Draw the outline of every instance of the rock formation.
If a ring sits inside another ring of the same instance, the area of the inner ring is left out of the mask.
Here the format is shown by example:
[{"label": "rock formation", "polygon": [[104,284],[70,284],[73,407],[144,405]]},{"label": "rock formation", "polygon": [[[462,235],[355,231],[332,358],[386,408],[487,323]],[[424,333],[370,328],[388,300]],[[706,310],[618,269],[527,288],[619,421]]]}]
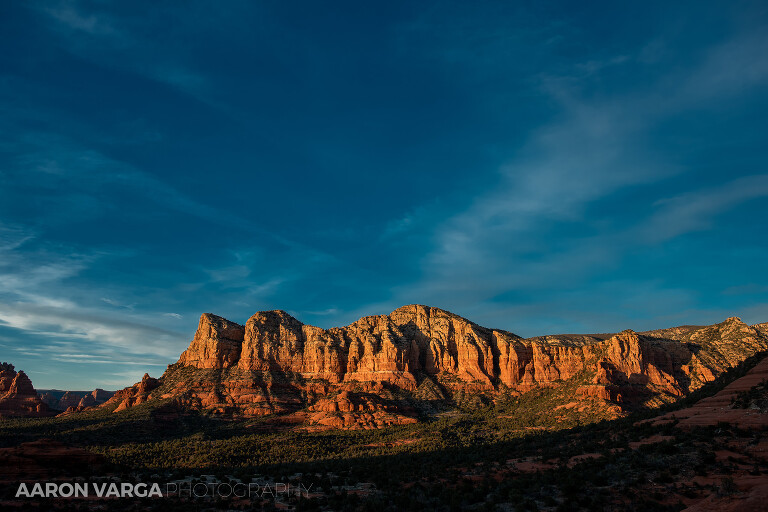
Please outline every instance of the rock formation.
[{"label": "rock formation", "polygon": [[66,391],[63,396],[59,399],[57,408],[63,410],[71,408],[76,408],[84,396],[78,393],[71,391]]},{"label": "rock formation", "polygon": [[94,407],[103,404],[113,396],[114,392],[106,391],[100,388],[97,388],[90,393],[86,395],[82,398],[77,406],[78,410],[83,410],[90,407]]},{"label": "rock formation", "polygon": [[215,315],[206,313],[201,316],[198,328],[189,348],[181,354],[179,362],[183,364],[200,368],[223,368],[228,367],[237,362],[240,357],[244,336],[244,327],[240,325]]},{"label": "rock formation", "polygon": [[369,429],[392,425],[415,423],[417,419],[402,413],[407,412],[413,413],[416,411],[403,411],[390,401],[383,399],[378,394],[343,391],[334,396],[322,397],[309,408],[309,423],[337,428],[352,428]]},{"label": "rock formation", "polygon": [[455,396],[482,396],[491,400],[502,394],[520,394],[539,388],[571,389],[575,397],[594,397],[627,410],[640,406],[655,406],[678,399],[755,353],[768,349],[768,339],[758,328],[748,326],[735,317],[705,328],[689,326],[642,333],[626,331],[613,335],[571,335],[522,338],[510,332],[485,328],[438,308],[410,304],[387,315],[365,317],[345,327],[326,329],[305,325],[283,311],[256,312],[243,326],[211,314],[203,314],[190,346],[159,380],[144,381],[118,393],[108,403],[119,403],[118,410],[150,400],[171,400],[179,406],[217,413],[250,416],[308,411],[310,423],[359,428],[412,421],[417,414],[410,405],[425,402],[424,395],[449,405]]},{"label": "rock formation", "polygon": [[116,393],[103,404],[105,406],[113,404],[118,404],[114,411],[117,412],[142,403],[149,400],[150,392],[160,385],[158,380],[149,376],[149,374],[145,374],[140,382],[132,386],[116,392]]},{"label": "rock formation", "polygon": [[36,417],[49,416],[53,414],[48,407],[39,397],[27,375],[22,371],[16,372],[13,365],[3,362],[0,366],[0,418],[7,417]]}]

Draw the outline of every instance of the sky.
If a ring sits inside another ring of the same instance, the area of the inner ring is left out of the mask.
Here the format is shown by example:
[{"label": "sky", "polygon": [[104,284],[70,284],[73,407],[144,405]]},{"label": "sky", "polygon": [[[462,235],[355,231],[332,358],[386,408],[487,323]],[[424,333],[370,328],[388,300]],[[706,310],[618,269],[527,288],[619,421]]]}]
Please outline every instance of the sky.
[{"label": "sky", "polygon": [[0,21],[0,358],[27,372],[37,389],[118,389],[138,381],[145,372],[158,377],[191,341],[201,312],[211,312],[243,324],[257,310],[284,309],[307,324],[328,328],[415,303],[444,308],[482,325],[525,335],[643,330],[687,324],[711,324],[736,315],[749,323],[768,322],[768,125],[768,5],[764,2],[471,2],[167,2],[2,2]]}]

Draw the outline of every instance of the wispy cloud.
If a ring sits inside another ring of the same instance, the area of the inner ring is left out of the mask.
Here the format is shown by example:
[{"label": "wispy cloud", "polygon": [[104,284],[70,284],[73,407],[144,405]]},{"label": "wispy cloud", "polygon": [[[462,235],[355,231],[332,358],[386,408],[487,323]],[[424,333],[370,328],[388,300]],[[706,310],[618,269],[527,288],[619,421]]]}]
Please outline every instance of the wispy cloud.
[{"label": "wispy cloud", "polygon": [[[115,315],[105,310],[80,304],[68,283],[106,254],[101,253],[85,254],[63,251],[61,246],[47,248],[45,243],[40,242],[34,247],[26,247],[37,238],[30,232],[16,227],[4,230],[6,242],[0,249],[0,324],[22,331],[39,339],[76,339],[82,348],[87,347],[95,354],[114,357],[126,353],[173,357],[184,342],[184,335],[154,326],[139,314]],[[24,346],[26,354],[43,352],[44,347]],[[101,300],[113,306],[120,304],[113,300]],[[132,308],[119,307],[124,311]]]},{"label": "wispy cloud", "polygon": [[222,267],[211,269],[206,269],[205,271],[210,277],[211,281],[219,283],[226,282],[233,282],[242,283],[251,273],[250,267],[245,265],[235,265],[237,266]]},{"label": "wispy cloud", "polygon": [[749,284],[730,286],[721,292],[725,295],[751,295],[768,294],[768,285],[764,285],[753,283],[749,283]]},{"label": "wispy cloud", "polygon": [[104,16],[91,13],[86,14],[80,11],[74,3],[69,2],[51,6],[42,6],[41,9],[64,27],[74,31],[83,32],[90,35],[97,36],[105,36],[114,37],[119,36],[119,32],[115,29],[111,21]]},{"label": "wispy cloud", "polygon": [[[34,231],[20,226],[13,226],[0,222],[0,254],[7,253],[19,247],[35,237]],[[0,265],[4,264],[2,260],[0,260]]]},{"label": "wispy cloud", "polygon": [[687,75],[682,87],[678,88],[675,99],[686,104],[707,100],[716,96],[725,96],[747,92],[752,88],[768,85],[768,62],[764,57],[768,52],[768,34],[762,29],[748,32],[716,45],[710,50],[702,64]]},{"label": "wispy cloud", "polygon": [[167,366],[167,363],[155,363],[146,360],[130,361],[115,359],[95,359],[73,356],[59,356],[57,355],[50,358],[51,360],[70,364],[94,364],[116,366],[131,366],[154,367],[162,367]]},{"label": "wispy cloud", "polygon": [[124,304],[116,300],[104,297],[103,296],[100,300],[105,303],[118,308],[122,308],[130,310],[134,309],[136,305],[135,303],[131,304]]},{"label": "wispy cloud", "polygon": [[303,312],[309,315],[318,316],[322,316],[335,315],[339,313],[339,309],[337,308],[328,308],[328,309],[320,311],[309,311]]},{"label": "wispy cloud", "polygon": [[172,357],[178,354],[178,348],[185,343],[185,335],[138,322],[107,316],[100,312],[78,307],[58,308],[43,306],[28,302],[0,305],[0,322],[7,326],[22,330],[34,335],[64,338],[74,338],[90,343],[92,347],[111,347],[121,353],[144,354],[154,354],[167,357]]},{"label": "wispy cloud", "polygon": [[717,186],[693,191],[669,198],[659,200],[655,205],[655,212],[641,229],[642,238],[648,243],[657,243],[689,232],[710,229],[717,215],[747,201],[768,196],[768,174],[763,175],[745,176]]},{"label": "wispy cloud", "polygon": [[[5,171],[9,186],[5,194],[34,187],[40,215],[46,216],[48,223],[67,222],[81,218],[94,218],[116,209],[112,196],[131,194],[136,200],[151,201],[157,207],[263,237],[271,242],[302,250],[315,257],[331,257],[316,249],[276,234],[253,220],[245,218],[225,208],[214,206],[181,192],[153,174],[84,146],[62,135],[45,132],[25,132],[16,140],[14,165]],[[227,279],[226,272],[248,272],[244,266],[212,270],[220,279]],[[140,215],[140,210],[120,213]],[[19,244],[19,236],[14,236],[15,243]]]},{"label": "wispy cloud", "polygon": [[49,18],[54,32],[60,35],[60,44],[76,55],[106,67],[119,67],[168,85],[199,100],[210,101],[210,83],[203,74],[196,71],[188,64],[182,64],[189,57],[176,45],[166,43],[149,39],[140,31],[152,20],[170,15],[160,6],[154,6],[142,13],[141,26],[131,22],[131,18],[117,17],[110,13],[109,5],[101,6],[91,4],[87,6],[77,0],[59,3],[58,5],[30,6]]}]

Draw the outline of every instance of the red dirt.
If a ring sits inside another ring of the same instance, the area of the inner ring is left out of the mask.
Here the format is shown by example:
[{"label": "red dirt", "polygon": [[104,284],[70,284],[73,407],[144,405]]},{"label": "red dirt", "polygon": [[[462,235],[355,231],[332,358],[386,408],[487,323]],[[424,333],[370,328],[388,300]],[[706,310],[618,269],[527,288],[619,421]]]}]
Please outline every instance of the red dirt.
[{"label": "red dirt", "polygon": [[756,476],[745,475],[733,477],[737,492],[729,496],[723,496],[711,495],[687,508],[684,512],[765,512],[768,508],[768,478],[764,475]]}]

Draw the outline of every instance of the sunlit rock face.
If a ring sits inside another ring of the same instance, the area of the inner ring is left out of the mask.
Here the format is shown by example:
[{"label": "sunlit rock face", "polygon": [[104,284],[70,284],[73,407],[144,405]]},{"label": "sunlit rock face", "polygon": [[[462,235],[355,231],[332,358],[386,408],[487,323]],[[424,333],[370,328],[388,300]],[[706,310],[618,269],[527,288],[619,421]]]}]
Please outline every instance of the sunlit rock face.
[{"label": "sunlit rock face", "polygon": [[421,396],[426,385],[448,405],[455,394],[491,397],[524,393],[534,389],[568,387],[574,399],[595,398],[627,410],[638,405],[658,405],[684,396],[755,353],[768,349],[768,339],[758,326],[750,327],[735,317],[705,328],[690,326],[638,333],[629,330],[613,335],[568,335],[522,338],[510,332],[485,328],[449,312],[423,305],[408,305],[385,315],[364,317],[348,326],[326,329],[305,325],[282,310],[256,312],[243,326],[212,314],[203,314],[191,344],[160,379],[149,379],[119,392],[108,401],[120,410],[154,399],[172,400],[176,407],[247,416],[306,412],[309,423],[358,428],[411,422],[413,414],[402,407],[402,396]]},{"label": "sunlit rock face", "polygon": [[520,340],[513,334],[489,330],[440,309],[414,305],[401,308],[388,315],[365,317],[346,327],[326,329],[305,325],[283,311],[259,312],[252,316],[243,327],[210,314],[203,314],[198,330],[190,346],[181,356],[178,364],[200,368],[229,368],[234,366],[246,370],[300,374],[305,377],[325,379],[331,382],[358,381],[380,381],[406,388],[416,388],[416,373],[421,372],[431,375],[449,375],[468,384],[492,389],[500,371],[495,360],[499,345],[508,345],[511,340]]},{"label": "sunlit rock face", "polygon": [[183,364],[200,368],[225,368],[237,363],[240,357],[244,334],[243,326],[209,313],[204,313],[200,319],[197,331],[188,349],[182,353],[179,361]]}]

